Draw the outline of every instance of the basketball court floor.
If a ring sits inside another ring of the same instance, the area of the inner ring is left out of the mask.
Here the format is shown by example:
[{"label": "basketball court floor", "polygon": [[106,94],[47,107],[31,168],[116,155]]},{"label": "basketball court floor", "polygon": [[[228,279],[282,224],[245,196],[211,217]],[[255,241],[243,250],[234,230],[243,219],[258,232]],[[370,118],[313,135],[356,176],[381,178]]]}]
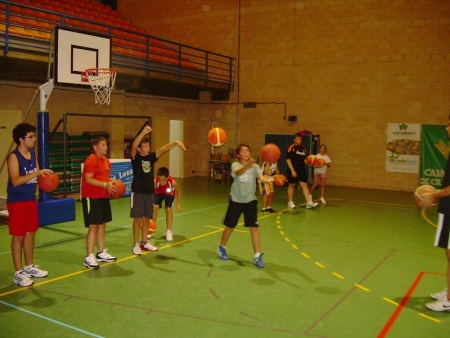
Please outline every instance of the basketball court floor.
[{"label": "basketball court floor", "polygon": [[[448,337],[450,330],[450,313],[437,313],[427,310],[423,304],[431,300],[428,295],[445,287],[446,261],[443,250],[433,247],[437,210],[422,211],[415,206],[411,193],[391,192],[328,186],[326,193],[327,204],[310,211],[302,207],[292,210],[287,210],[286,187],[276,189],[274,208],[278,213],[260,216],[261,239],[266,267],[258,270],[252,263],[252,251],[249,232],[240,224],[226,245],[230,261],[221,261],[215,254],[222,230],[221,219],[225,210],[230,186],[219,182],[206,183],[206,178],[188,178],[179,180],[183,189],[182,210],[174,213],[174,241],[168,244],[164,237],[164,213],[160,211],[154,243],[160,251],[139,256],[132,255],[132,232],[128,197],[112,201],[113,221],[108,224],[106,242],[110,253],[118,257],[117,262],[102,264],[100,270],[89,270],[83,267],[86,231],[82,222],[81,203],[76,203],[76,221],[41,227],[36,236],[35,262],[50,273],[47,278],[35,279],[34,287],[24,288],[13,285],[13,269],[7,225],[0,225],[0,337],[22,337],[31,335],[39,337],[308,337]],[[298,190],[295,202],[304,202]]]}]

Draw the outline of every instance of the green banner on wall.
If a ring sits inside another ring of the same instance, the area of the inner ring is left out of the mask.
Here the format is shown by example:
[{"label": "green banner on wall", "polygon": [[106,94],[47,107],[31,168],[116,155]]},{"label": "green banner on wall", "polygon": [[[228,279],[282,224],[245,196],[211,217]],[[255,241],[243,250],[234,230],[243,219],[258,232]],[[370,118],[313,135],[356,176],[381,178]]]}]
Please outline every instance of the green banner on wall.
[{"label": "green banner on wall", "polygon": [[421,136],[421,154],[420,177],[420,185],[427,184],[431,185],[437,188],[441,188],[441,181],[444,175],[444,171],[447,157],[449,156],[450,151],[448,138],[445,125],[422,125]]}]

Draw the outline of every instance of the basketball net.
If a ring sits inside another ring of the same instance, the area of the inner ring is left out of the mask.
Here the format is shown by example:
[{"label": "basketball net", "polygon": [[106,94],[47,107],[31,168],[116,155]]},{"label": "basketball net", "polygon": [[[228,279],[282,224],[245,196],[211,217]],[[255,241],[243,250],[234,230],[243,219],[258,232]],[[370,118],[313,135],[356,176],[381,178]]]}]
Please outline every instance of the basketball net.
[{"label": "basketball net", "polygon": [[103,104],[110,104],[111,100],[111,95],[115,82],[117,72],[115,69],[103,68],[93,68],[91,69],[86,69],[82,77],[82,81],[88,81],[95,94],[95,103]]}]

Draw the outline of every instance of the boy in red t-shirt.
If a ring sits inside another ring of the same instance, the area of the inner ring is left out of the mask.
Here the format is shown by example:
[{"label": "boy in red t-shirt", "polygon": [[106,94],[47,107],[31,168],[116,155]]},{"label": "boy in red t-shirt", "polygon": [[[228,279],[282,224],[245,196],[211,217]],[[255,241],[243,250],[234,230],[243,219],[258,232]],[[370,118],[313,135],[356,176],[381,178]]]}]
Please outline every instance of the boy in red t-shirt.
[{"label": "boy in red t-shirt", "polygon": [[[98,269],[99,265],[96,261],[105,262],[113,262],[117,259],[106,252],[105,243],[106,222],[112,221],[112,216],[109,195],[115,191],[115,187],[110,177],[111,167],[110,161],[106,156],[108,149],[107,140],[101,136],[90,141],[93,152],[85,159],[82,176],[81,195],[85,227],[89,228],[86,241],[87,253],[84,263],[85,267],[92,269]],[[97,243],[98,250],[95,256],[94,254],[95,243]]]},{"label": "boy in red t-shirt", "polygon": [[172,227],[173,219],[173,211],[172,206],[176,197],[177,203],[176,205],[178,213],[181,209],[181,190],[179,185],[172,176],[169,175],[169,169],[165,167],[160,167],[157,172],[157,176],[155,179],[155,188],[154,203],[153,220],[156,222],[159,210],[162,206],[162,202],[165,201],[166,223],[166,241],[172,241],[173,239]]}]

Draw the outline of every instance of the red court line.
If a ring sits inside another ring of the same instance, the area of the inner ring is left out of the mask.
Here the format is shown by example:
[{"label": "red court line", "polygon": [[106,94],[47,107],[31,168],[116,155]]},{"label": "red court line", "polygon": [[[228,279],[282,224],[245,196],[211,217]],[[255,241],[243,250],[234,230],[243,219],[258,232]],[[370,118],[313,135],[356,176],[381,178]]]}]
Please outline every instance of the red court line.
[{"label": "red court line", "polygon": [[441,274],[430,272],[422,272],[424,271],[420,272],[400,303],[396,308],[396,309],[392,315],[389,319],[386,324],[378,335],[377,338],[381,338],[385,337],[399,316],[402,311],[409,300],[414,291],[424,275],[427,273],[430,274],[443,275]]}]

